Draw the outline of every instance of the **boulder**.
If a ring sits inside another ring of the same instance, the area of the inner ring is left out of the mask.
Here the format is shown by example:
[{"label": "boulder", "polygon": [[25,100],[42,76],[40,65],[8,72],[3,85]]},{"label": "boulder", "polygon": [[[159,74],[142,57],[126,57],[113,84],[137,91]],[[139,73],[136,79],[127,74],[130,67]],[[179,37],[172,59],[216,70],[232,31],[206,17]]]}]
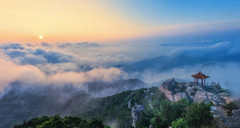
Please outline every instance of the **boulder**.
[{"label": "boulder", "polygon": [[183,99],[187,99],[187,100],[200,103],[201,102],[210,103],[210,102],[217,106],[219,105],[222,106],[226,104],[230,103],[234,101],[232,98],[230,98],[228,93],[220,91],[222,90],[221,85],[214,83],[212,85],[206,86],[197,86],[196,84],[189,82],[190,83],[183,82],[179,82],[181,83],[176,82],[174,78],[166,80],[166,81],[161,85],[160,90],[165,96],[168,100],[172,102],[176,102]]},{"label": "boulder", "polygon": [[215,83],[211,84],[213,85],[207,86],[205,87],[207,91],[208,90],[210,92],[218,93],[221,92],[222,89],[220,85]]},{"label": "boulder", "polygon": [[197,103],[206,102],[204,101],[208,100],[208,98],[205,92],[201,91],[196,91],[195,95],[193,99],[194,102],[199,102]]},{"label": "boulder", "polygon": [[172,78],[170,79],[169,79],[164,82],[163,82],[161,86],[166,89],[169,90],[173,91],[175,89],[179,87],[177,85],[179,84],[174,80],[176,79]]},{"label": "boulder", "polygon": [[210,92],[206,92],[206,94],[211,103],[212,103],[216,106],[220,104],[222,104],[222,102],[219,97],[219,96],[216,95]]},{"label": "boulder", "polygon": [[186,88],[186,83],[182,82],[178,83],[177,85],[179,89],[183,89]]},{"label": "boulder", "polygon": [[228,104],[235,101],[234,100],[234,99],[230,97],[223,97],[223,99],[224,99],[226,104]]},{"label": "boulder", "polygon": [[174,96],[178,89],[177,83],[178,84],[175,80],[176,79],[172,78],[170,79],[169,79],[162,83],[161,88],[160,86],[160,90],[163,94],[164,93],[165,96],[169,101],[174,102],[175,102],[175,100]]},{"label": "boulder", "polygon": [[229,94],[225,92],[221,92],[223,93],[219,93],[216,95],[223,97],[229,97]]},{"label": "boulder", "polygon": [[186,93],[184,92],[180,92],[176,94],[175,93],[174,98],[176,102],[183,99],[190,100]]},{"label": "boulder", "polygon": [[188,86],[186,89],[186,94],[187,92],[189,96],[194,96],[195,94],[195,92],[191,86]]},{"label": "boulder", "polygon": [[172,102],[175,102],[174,96],[173,96],[175,93],[171,91],[166,89],[162,86],[161,85],[160,90],[163,94],[164,92],[164,94],[166,98],[167,99]]},{"label": "boulder", "polygon": [[187,100],[199,103],[203,102],[206,103],[213,103],[214,106],[211,107],[211,112],[213,113],[214,119],[217,123],[217,127],[238,128],[240,128],[240,109],[232,111],[232,116],[228,116],[230,111],[221,107],[232,102],[236,102],[238,100],[233,98],[231,98],[229,93],[222,91],[222,89],[220,85],[215,83],[212,83],[212,85],[206,86],[198,86],[194,83],[191,82],[187,83],[182,82],[178,83],[173,79],[168,79],[170,80],[165,81],[160,88],[160,90],[165,96],[168,100],[172,102],[176,102],[183,99],[187,99]]}]

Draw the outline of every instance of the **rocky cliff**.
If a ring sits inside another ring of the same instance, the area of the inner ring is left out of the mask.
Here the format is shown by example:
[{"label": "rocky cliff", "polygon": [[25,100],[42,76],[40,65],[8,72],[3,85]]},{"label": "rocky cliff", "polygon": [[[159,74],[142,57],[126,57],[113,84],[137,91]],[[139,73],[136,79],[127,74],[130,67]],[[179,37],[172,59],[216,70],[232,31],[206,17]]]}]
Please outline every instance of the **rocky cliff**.
[{"label": "rocky cliff", "polygon": [[142,105],[136,105],[132,107],[131,114],[133,119],[132,126],[135,128],[136,128],[136,122],[140,121],[139,120],[139,116],[140,112],[142,112],[144,110],[144,106]]},{"label": "rocky cliff", "polygon": [[[239,128],[240,126],[240,110],[238,106],[234,107],[233,109],[232,105],[233,103],[237,101],[231,97],[229,92],[228,91],[223,89],[219,84],[213,83],[211,85],[205,86],[200,86],[193,82],[176,82],[174,78],[172,78],[162,83],[160,87],[160,91],[164,94],[167,99],[172,102],[176,102],[182,99],[186,99],[190,101],[191,102],[196,102],[201,103],[199,102],[209,103],[213,103],[212,112],[214,115],[215,119],[218,119],[223,125],[220,127]],[[230,106],[231,107],[226,107],[226,106]]]}]

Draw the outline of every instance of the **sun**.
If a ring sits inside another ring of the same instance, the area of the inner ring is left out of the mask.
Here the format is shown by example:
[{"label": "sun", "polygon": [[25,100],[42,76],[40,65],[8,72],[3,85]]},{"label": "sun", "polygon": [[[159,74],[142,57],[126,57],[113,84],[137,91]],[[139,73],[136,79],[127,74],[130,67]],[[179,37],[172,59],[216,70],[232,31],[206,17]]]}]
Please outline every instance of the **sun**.
[{"label": "sun", "polygon": [[44,38],[42,37],[44,36],[40,35],[37,37],[41,40]]}]

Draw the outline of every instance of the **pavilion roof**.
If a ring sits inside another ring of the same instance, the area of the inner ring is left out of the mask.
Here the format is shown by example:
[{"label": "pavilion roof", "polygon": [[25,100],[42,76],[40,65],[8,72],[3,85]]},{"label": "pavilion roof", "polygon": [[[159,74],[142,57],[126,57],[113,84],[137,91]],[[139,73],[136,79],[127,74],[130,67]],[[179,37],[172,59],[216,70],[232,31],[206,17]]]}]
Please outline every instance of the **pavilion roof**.
[{"label": "pavilion roof", "polygon": [[210,77],[208,76],[207,76],[200,71],[196,74],[191,76],[198,79],[205,79]]}]

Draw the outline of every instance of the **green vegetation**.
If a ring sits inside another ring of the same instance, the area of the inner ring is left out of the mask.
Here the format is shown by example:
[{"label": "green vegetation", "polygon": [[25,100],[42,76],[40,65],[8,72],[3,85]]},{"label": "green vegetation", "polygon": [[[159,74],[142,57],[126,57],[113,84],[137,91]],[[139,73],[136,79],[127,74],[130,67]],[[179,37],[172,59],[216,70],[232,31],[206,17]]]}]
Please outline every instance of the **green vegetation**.
[{"label": "green vegetation", "polygon": [[[154,105],[156,109],[155,108],[154,114],[156,119],[160,118],[161,121],[165,121],[167,122],[163,122],[161,123],[168,125],[166,126],[170,126],[172,121],[173,121],[179,118],[186,110],[186,108],[189,104],[187,100],[182,100],[178,102],[174,103],[170,102],[166,100],[161,100],[163,101],[157,102],[159,103],[155,102]],[[156,106],[157,103],[157,106],[160,106],[158,107],[156,107]]]},{"label": "green vegetation", "polygon": [[58,115],[54,115],[56,116],[49,117],[45,116],[38,118],[31,119],[30,121],[26,122],[25,122],[21,125],[17,125],[13,127],[15,128],[109,128],[108,126],[104,126],[102,121],[96,119],[89,121],[84,120],[78,117],[68,117],[62,118]]},{"label": "green vegetation", "polygon": [[230,95],[231,95],[231,91],[230,90],[221,88],[220,91],[220,93],[226,93]]},{"label": "green vegetation", "polygon": [[232,110],[240,108],[235,104],[237,103],[231,102],[231,103],[224,105],[223,108],[227,109],[232,111]]},{"label": "green vegetation", "polygon": [[[82,104],[76,105],[76,102],[72,102],[75,104],[70,103],[66,103],[70,112],[71,115],[74,115],[82,117],[86,119],[97,118],[101,119],[104,121],[109,122],[114,121],[112,122],[117,122],[119,127],[122,128],[127,128],[132,125],[131,109],[135,104],[135,103],[144,105],[144,108],[148,108],[149,109],[140,114],[145,116],[139,120],[142,120],[140,125],[145,124],[150,124],[149,120],[148,118],[152,117],[151,109],[149,107],[150,100],[156,100],[160,101],[164,99],[164,95],[160,92],[158,87],[153,87],[148,89],[144,88],[136,90],[125,91],[121,93],[106,97],[100,98],[95,98],[90,100],[86,100],[85,104]],[[83,101],[81,97],[82,96],[76,96],[76,97],[71,100],[74,100],[79,101]],[[129,103],[131,104],[130,108],[128,107]],[[146,120],[148,121],[143,121]]]},{"label": "green vegetation", "polygon": [[194,91],[189,94],[192,96],[194,96],[198,90],[198,88],[194,87],[193,90]]},{"label": "green vegetation", "polygon": [[177,120],[172,122],[172,128],[188,128],[188,124],[187,124],[186,120],[182,119],[184,118],[180,118]]},{"label": "green vegetation", "polygon": [[[86,128],[95,128],[96,126],[100,128],[104,128],[105,127],[102,122],[116,122],[118,127],[119,128],[128,128],[132,125],[131,108],[136,104],[140,104],[144,106],[144,110],[139,113],[139,119],[136,125],[139,128],[148,128],[150,124],[155,128],[166,128],[170,126],[174,128],[213,127],[213,117],[210,111],[211,104],[197,103],[191,103],[186,100],[181,100],[177,102],[170,102],[166,100],[164,96],[157,87],[153,87],[148,89],[144,88],[132,91],[127,91],[111,96],[100,98],[93,98],[88,95],[77,95],[67,102],[62,111],[66,112],[76,117],[66,117],[62,118],[57,115],[51,117],[45,116],[38,118],[33,119],[18,126],[15,126],[15,128],[56,128],[60,126],[63,128],[79,128],[77,127]],[[91,120],[94,118],[101,119],[99,120]],[[226,108],[232,108],[230,104]]]},{"label": "green vegetation", "polygon": [[188,126],[193,127],[197,127],[206,126],[210,124],[212,124],[213,118],[212,114],[210,112],[211,105],[209,104],[199,103],[201,104],[195,103],[194,103],[190,105],[187,110],[185,115],[183,117],[186,121],[188,125]]},{"label": "green vegetation", "polygon": [[[177,102],[170,102],[166,100],[162,99],[161,100],[157,100],[153,101],[153,107],[152,111],[148,110],[149,113],[152,113],[152,117],[148,118],[150,117],[145,118],[145,123],[139,122],[137,126],[140,128],[144,128],[150,125],[148,124],[152,124],[153,128],[165,128],[171,126],[174,128],[191,128],[196,127],[194,128],[205,127],[214,127],[214,123],[212,114],[210,112],[211,104],[198,103],[194,103],[190,104],[187,100],[181,100]],[[146,119],[148,119],[149,123],[147,123]]]},{"label": "green vegetation", "polygon": [[232,110],[240,108],[235,104],[237,103],[232,102],[223,106],[224,109],[227,109],[227,114],[228,116],[232,116],[233,115]]}]

